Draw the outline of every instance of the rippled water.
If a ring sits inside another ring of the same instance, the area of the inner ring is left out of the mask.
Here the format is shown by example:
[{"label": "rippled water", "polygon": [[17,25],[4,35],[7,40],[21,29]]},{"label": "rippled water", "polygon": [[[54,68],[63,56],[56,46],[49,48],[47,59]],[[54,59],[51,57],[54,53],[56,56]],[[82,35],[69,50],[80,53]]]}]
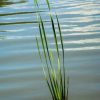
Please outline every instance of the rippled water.
[{"label": "rippled water", "polygon": [[[50,96],[45,80],[43,79],[43,75],[41,65],[37,51],[35,40],[35,37],[38,32],[37,24],[36,19],[36,10],[33,5],[33,0],[0,0],[0,100],[51,100]],[[62,29],[65,49],[65,53],[66,67],[68,71],[70,77],[69,96],[69,100],[99,100],[100,98],[100,4],[99,0],[50,0],[50,1],[52,8],[52,12],[56,12],[58,13],[61,26]],[[52,47],[54,55],[55,49],[53,39],[53,35],[50,33],[52,32],[51,27],[49,23],[49,19],[47,7],[43,1],[44,0],[40,1],[41,13],[45,21],[48,40],[49,40],[50,47],[51,49]]]}]

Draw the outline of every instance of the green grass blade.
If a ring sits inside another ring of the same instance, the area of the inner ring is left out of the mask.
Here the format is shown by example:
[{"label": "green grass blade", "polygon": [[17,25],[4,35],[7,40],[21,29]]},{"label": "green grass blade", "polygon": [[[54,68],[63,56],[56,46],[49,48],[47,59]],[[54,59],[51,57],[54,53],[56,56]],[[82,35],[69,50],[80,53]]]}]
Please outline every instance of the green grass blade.
[{"label": "green grass blade", "polygon": [[34,5],[36,6],[38,4],[38,0],[34,0]]},{"label": "green grass blade", "polygon": [[48,56],[51,67],[52,67],[52,64],[50,56],[49,49],[48,45],[47,38],[45,30],[43,21],[40,15],[41,28],[42,26],[42,32],[44,36],[45,43]]},{"label": "green grass blade", "polygon": [[[61,44],[63,53],[63,58],[64,56],[64,48],[62,35],[60,24],[58,18],[57,13],[56,15],[57,22],[58,26],[58,29],[59,31]],[[64,58],[63,59],[64,61]]]},{"label": "green grass blade", "polygon": [[[43,70],[45,78],[46,81],[49,89],[52,96],[53,100],[56,100],[56,98],[53,86],[52,79],[50,75],[50,72],[47,60],[46,51],[45,50],[44,39],[42,35],[42,31],[41,26],[42,24],[42,28],[44,28],[43,25],[42,18],[40,22],[37,15],[37,19],[39,23],[39,29],[40,33],[39,31],[41,40],[43,50],[46,63],[49,76],[49,79],[45,73],[44,67]],[[37,38],[36,40],[37,44],[39,53],[40,54],[39,46]],[[35,0],[35,4],[38,6],[37,0],[36,2]],[[40,14],[41,13],[38,13],[40,17],[41,17]],[[41,25],[40,23],[41,21]],[[39,10],[39,7],[38,8]],[[43,32],[44,32],[44,31],[43,30]]]},{"label": "green grass blade", "polygon": [[67,98],[66,96],[67,99],[65,100],[68,100],[69,94],[69,77],[68,75],[67,82]]},{"label": "green grass blade", "polygon": [[50,13],[50,17],[52,25],[52,29],[54,34],[54,38],[57,51],[57,54],[59,58],[59,50],[58,46],[56,33],[54,23],[53,19],[51,14]]},{"label": "green grass blade", "polygon": [[[58,59],[57,57],[58,61],[58,72],[59,76],[55,76],[57,75],[56,74],[55,70],[52,65],[53,62],[54,64],[54,59],[52,54],[53,53],[49,51],[49,48],[46,34],[45,30],[44,23],[40,14],[41,13],[38,13],[39,17],[38,21],[39,23],[39,28],[41,41],[42,45],[43,53],[45,58],[48,74],[45,74],[45,69],[44,72],[45,80],[46,80],[48,87],[52,96],[52,99],[55,100],[68,100],[68,92],[69,84],[69,80],[68,78],[67,85],[67,95],[66,94],[66,89],[64,88],[66,88],[65,84],[66,86],[65,79],[65,74],[64,59],[64,48],[62,34],[61,30],[60,25],[57,14],[56,15],[57,23],[60,36],[60,40],[62,49],[63,61],[63,70],[62,72],[61,70],[61,66],[60,57],[58,43],[56,33],[55,27],[53,19],[52,14],[50,14],[51,23],[54,36],[54,39],[57,53]],[[39,45],[37,37],[36,40],[39,56],[40,54],[40,59],[42,59],[40,50]],[[34,4],[38,7],[38,11],[40,9],[38,4],[38,0],[34,0]],[[48,4],[48,8],[49,10],[51,9],[50,6],[49,0],[46,0],[47,6]],[[49,67],[48,61],[49,60],[50,65]],[[58,77],[60,78],[58,79],[57,77]],[[66,95],[67,97],[66,99]],[[62,73],[63,72],[63,75]]]},{"label": "green grass blade", "polygon": [[63,41],[62,34],[61,30],[60,25],[57,14],[56,15],[56,16],[58,27],[59,32],[60,36],[61,45],[62,49],[63,61],[63,72],[64,80],[63,78],[64,84],[63,88],[64,92],[63,90],[64,94],[63,92],[64,95],[64,99],[65,97],[66,91],[65,87],[66,89],[65,84],[66,84],[65,81],[65,73],[64,60],[64,48]]},{"label": "green grass blade", "polygon": [[54,63],[54,57],[51,49],[50,52],[50,56],[52,64]]},{"label": "green grass blade", "polygon": [[[53,20],[52,15],[50,15],[52,26],[53,31],[54,35],[54,38],[56,46],[57,53],[59,61],[60,62],[59,50],[58,45],[56,33],[54,24]],[[63,85],[62,77],[61,68],[59,73],[60,75],[60,90],[63,97],[63,90],[64,92]]]},{"label": "green grass blade", "polygon": [[[52,69],[53,77],[54,75],[53,80],[54,80],[55,92],[58,92],[56,93],[58,98],[61,100],[61,92],[60,92],[62,88],[61,81],[61,73],[60,74],[61,70],[60,65],[60,61],[58,57],[59,62],[58,60],[58,72],[59,76],[57,76],[58,77],[60,77],[60,80],[57,80],[56,76],[56,75],[55,69]],[[50,56],[52,56],[53,56],[52,51],[50,51]],[[60,88],[59,85],[59,81],[60,83]],[[55,58],[53,58],[53,59],[54,59]],[[51,57],[51,58],[52,58],[52,57]]]},{"label": "green grass blade", "polygon": [[[40,35],[43,47],[45,58],[47,65],[48,73],[49,77],[48,82],[51,82],[49,83],[52,89],[53,95],[54,93],[54,98],[56,98],[55,94],[54,90],[55,92],[54,87],[54,82],[50,73],[50,70],[48,66],[47,60],[46,53],[43,40],[42,31],[44,31],[40,28],[44,26],[40,26],[40,23],[39,25]],[[49,53],[49,51],[47,52]],[[42,22],[42,24],[43,24],[43,23]],[[44,36],[44,33],[43,34]],[[45,40],[45,39],[44,38],[44,40]],[[48,50],[48,49],[47,48],[47,50]],[[49,56],[50,56],[51,55],[49,55]],[[48,84],[48,83],[47,82],[47,84]]]},{"label": "green grass blade", "polygon": [[38,50],[38,52],[40,57],[41,63],[42,61],[42,57],[40,51],[40,49],[37,37],[36,38],[36,42]]},{"label": "green grass blade", "polygon": [[50,92],[52,96],[53,100],[56,100],[53,98],[55,98],[53,93],[52,88],[48,80],[48,78],[44,69],[43,67],[43,70],[45,78],[46,81]]},{"label": "green grass blade", "polygon": [[58,79],[59,83],[58,81],[59,85],[59,90],[60,98],[62,98],[62,82],[61,73],[61,69],[60,64],[61,66],[60,61],[58,57],[58,73],[59,81]]},{"label": "green grass blade", "polygon": [[[51,71],[54,84],[54,86],[57,98],[60,100],[61,96],[60,95],[60,91],[58,83],[59,83],[57,80],[58,75],[56,78],[56,73],[55,68],[54,70],[51,66]],[[50,51],[50,55],[52,63],[54,63],[54,59],[51,49]]]},{"label": "green grass blade", "polygon": [[[43,70],[45,78],[46,81],[48,86],[53,99],[54,99],[54,97],[51,86],[49,82],[46,74],[44,68],[43,69]],[[42,63],[42,59],[40,51],[39,45],[37,37],[36,38],[36,42],[38,50],[38,52]]]},{"label": "green grass blade", "polygon": [[[43,70],[45,78],[46,81],[48,86],[53,99],[55,98],[53,91],[55,90],[52,90],[53,88],[52,78],[51,78],[49,69],[47,60],[45,48],[42,35],[41,28],[40,24],[39,23],[39,28],[41,41],[43,50],[44,51],[44,55],[46,63],[48,70],[50,82],[49,81],[45,73],[45,70]],[[38,49],[38,51],[42,62],[41,53],[40,55],[40,50],[38,40],[36,37],[36,41]]]},{"label": "green grass blade", "polygon": [[63,92],[64,94],[63,89],[63,82],[62,78],[63,78],[61,71],[61,67],[60,60],[58,57],[58,69],[59,79],[60,87],[59,85],[60,90],[60,94],[62,99],[63,99]]},{"label": "green grass blade", "polygon": [[50,11],[50,5],[49,0],[46,0],[46,2],[48,6],[48,7]]},{"label": "green grass blade", "polygon": [[59,98],[56,100],[60,100],[60,94],[59,90],[58,83],[56,76],[56,74],[55,70],[51,68],[51,76],[53,80],[53,84],[55,84],[53,86],[55,94],[56,94],[56,98]]},{"label": "green grass blade", "polygon": [[[53,94],[54,94],[54,97],[52,98],[56,98],[53,86],[54,86],[52,76],[51,76],[48,64],[47,59],[45,48],[45,45],[44,44],[46,44],[46,47],[49,59],[50,63],[51,64],[51,61],[49,53],[48,45],[47,41],[46,36],[44,25],[40,14],[39,13],[40,19],[39,23],[40,21],[39,25],[40,37],[41,37],[42,47],[43,49],[46,62],[48,73],[49,76],[48,81],[46,80],[49,87],[49,88],[51,92],[50,86],[51,86]],[[48,84],[49,81],[51,83]],[[42,37],[44,36],[44,38]],[[45,43],[44,42],[45,39]],[[38,8],[39,8],[39,7],[38,6]],[[37,18],[38,20],[38,17]],[[42,35],[43,33],[43,36]],[[52,66],[53,65],[51,65],[51,66]],[[51,93],[51,95],[52,95],[52,94]]]},{"label": "green grass blade", "polygon": [[39,25],[40,37],[42,45],[43,50],[46,63],[47,67],[48,65],[47,58],[45,48],[43,38],[41,30],[40,23]]},{"label": "green grass blade", "polygon": [[[49,88],[50,92],[52,96],[53,99],[54,97],[54,96],[52,92],[51,86],[49,82],[46,74],[44,69],[43,67],[43,71],[44,73],[45,79]],[[36,40],[38,51],[41,61],[42,63],[42,59],[40,51],[39,45],[37,37],[36,36]]]}]

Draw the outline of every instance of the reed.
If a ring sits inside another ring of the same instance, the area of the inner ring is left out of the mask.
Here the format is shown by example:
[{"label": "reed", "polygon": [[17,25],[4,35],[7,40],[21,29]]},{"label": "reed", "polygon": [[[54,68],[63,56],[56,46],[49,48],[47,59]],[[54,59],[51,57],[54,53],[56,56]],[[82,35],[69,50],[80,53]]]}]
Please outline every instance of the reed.
[{"label": "reed", "polygon": [[[57,58],[56,59],[58,60],[58,64],[57,64],[58,66],[56,72],[54,67],[53,65],[54,61],[54,57],[52,52],[53,51],[49,49],[49,45],[47,39],[44,23],[44,20],[43,22],[40,12],[39,14],[39,10],[37,13],[37,16],[38,26],[40,37],[43,53],[43,54],[45,61],[45,68],[43,65],[43,70],[45,79],[47,83],[50,93],[52,97],[52,100],[68,100],[68,94],[69,82],[69,78],[67,78],[67,83],[65,81],[66,80],[65,77],[65,72],[64,57],[65,59],[64,54],[64,47],[62,34],[60,25],[58,17],[58,16],[55,12],[57,23],[58,29],[60,41],[62,50],[61,49],[62,54],[62,58],[63,58],[61,62],[61,60],[59,48],[58,44],[57,35],[56,35],[57,33],[55,29],[55,25],[52,14],[50,5],[49,0],[45,0],[47,4],[50,14],[50,20],[51,24],[54,37],[55,46],[57,54]],[[36,36],[36,41],[39,55],[42,63],[43,63],[42,58],[42,57],[39,44],[40,44],[37,37]],[[38,0],[34,0],[34,3],[38,10],[41,8],[39,8]],[[67,86],[65,85],[67,84]],[[61,66],[62,65],[64,66]],[[67,88],[67,91],[66,89]]]}]

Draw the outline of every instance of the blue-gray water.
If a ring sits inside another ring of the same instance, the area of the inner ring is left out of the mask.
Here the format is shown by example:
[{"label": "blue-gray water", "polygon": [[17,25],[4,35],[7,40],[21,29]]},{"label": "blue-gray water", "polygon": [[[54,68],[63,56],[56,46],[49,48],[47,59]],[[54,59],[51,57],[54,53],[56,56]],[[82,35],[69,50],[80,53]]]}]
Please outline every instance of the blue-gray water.
[{"label": "blue-gray water", "polygon": [[[40,62],[36,46],[35,37],[38,36],[38,30],[36,22],[36,10],[33,4],[33,0],[0,0],[0,100],[51,100],[48,88],[44,79],[43,80],[42,66]],[[62,31],[63,35],[65,51],[65,56],[66,74],[68,72],[70,78],[69,91],[69,100],[100,100],[100,4],[99,0],[50,0],[51,5],[52,9],[52,12],[57,12],[61,26]],[[55,49],[52,32],[49,20],[48,11],[47,7],[44,2],[39,0],[41,9],[41,14],[45,21],[45,26],[50,47],[53,51],[55,57]]]}]

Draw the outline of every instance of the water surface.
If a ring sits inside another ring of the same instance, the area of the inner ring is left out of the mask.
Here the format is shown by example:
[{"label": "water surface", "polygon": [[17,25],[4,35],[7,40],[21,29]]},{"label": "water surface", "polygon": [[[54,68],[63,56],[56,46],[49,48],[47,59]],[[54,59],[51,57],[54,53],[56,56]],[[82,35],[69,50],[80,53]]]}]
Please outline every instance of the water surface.
[{"label": "water surface", "polygon": [[[33,0],[0,0],[0,100],[51,100],[50,96],[45,80],[43,79],[42,66],[40,62],[39,57],[37,50],[35,39],[36,35],[39,38],[36,17],[36,13],[37,9],[33,5]],[[65,51],[65,56],[66,74],[68,72],[70,78],[69,93],[69,100],[99,100],[100,96],[100,4],[99,0],[49,0],[52,8],[52,12],[56,11],[59,16],[59,20],[60,22],[63,35]],[[53,50],[53,53],[56,58],[55,51],[55,45],[53,40],[53,36],[50,24],[50,20],[48,15],[49,13],[46,5],[43,0],[40,0],[40,4],[41,10],[39,10],[45,22],[45,26],[50,48]],[[56,28],[57,28],[56,19],[55,21]],[[61,48],[59,42],[59,50]],[[58,38],[60,36],[57,34]],[[54,16],[55,20],[55,13]]]}]

